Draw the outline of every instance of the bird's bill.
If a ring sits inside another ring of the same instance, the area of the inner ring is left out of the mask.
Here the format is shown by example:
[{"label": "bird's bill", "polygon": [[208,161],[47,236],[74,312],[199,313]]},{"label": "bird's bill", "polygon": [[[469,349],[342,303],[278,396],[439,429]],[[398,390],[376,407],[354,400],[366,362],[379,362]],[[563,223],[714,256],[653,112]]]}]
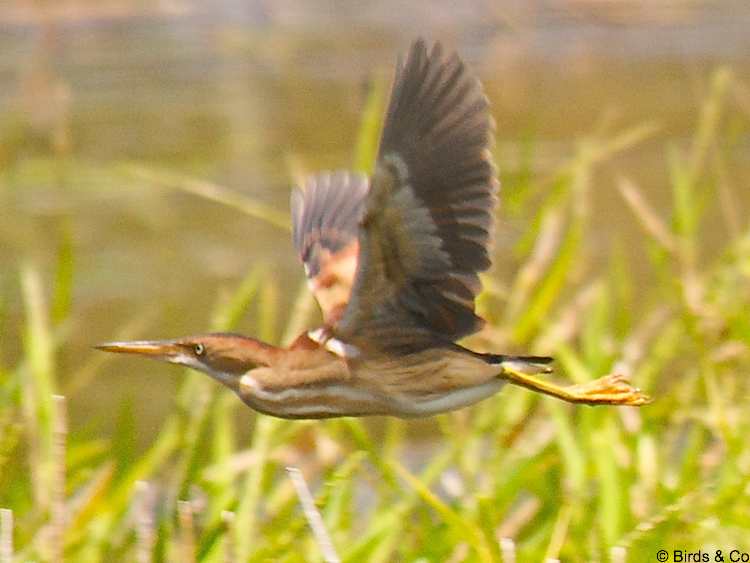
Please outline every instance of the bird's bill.
[{"label": "bird's bill", "polygon": [[178,344],[173,341],[165,340],[157,340],[155,341],[127,341],[103,343],[95,346],[96,349],[108,352],[118,353],[131,354],[158,359],[168,359],[179,356],[183,352]]}]

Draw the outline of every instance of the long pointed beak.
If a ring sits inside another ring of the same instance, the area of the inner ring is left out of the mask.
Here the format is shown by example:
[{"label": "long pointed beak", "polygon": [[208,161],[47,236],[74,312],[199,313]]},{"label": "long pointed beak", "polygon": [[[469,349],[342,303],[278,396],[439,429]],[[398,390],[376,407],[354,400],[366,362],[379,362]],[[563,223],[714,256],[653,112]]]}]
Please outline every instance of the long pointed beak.
[{"label": "long pointed beak", "polygon": [[152,341],[132,341],[110,342],[93,346],[97,349],[108,352],[132,354],[149,357],[156,359],[168,359],[176,356],[182,352],[179,347],[174,341],[164,340],[156,340]]}]

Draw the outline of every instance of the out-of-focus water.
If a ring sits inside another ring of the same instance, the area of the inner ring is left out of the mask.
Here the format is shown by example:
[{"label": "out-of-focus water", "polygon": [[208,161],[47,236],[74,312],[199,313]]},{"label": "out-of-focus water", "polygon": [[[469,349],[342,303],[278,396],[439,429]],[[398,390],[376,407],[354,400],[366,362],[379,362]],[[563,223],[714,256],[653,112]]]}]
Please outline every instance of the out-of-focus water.
[{"label": "out-of-focus water", "polygon": [[[348,167],[369,80],[388,75],[398,54],[419,34],[457,49],[483,80],[498,124],[498,158],[501,171],[517,168],[521,143],[533,139],[533,167],[540,172],[551,170],[572,152],[576,141],[612,118],[616,129],[654,120],[662,127],[656,138],[608,164],[595,199],[603,230],[601,252],[606,253],[609,232],[635,228],[612,188],[617,173],[628,174],[657,204],[667,199],[665,144],[682,144],[694,132],[699,105],[707,93],[712,69],[730,65],[739,84],[750,85],[750,4],[746,2],[518,2],[251,2],[238,0],[143,2],[132,1],[36,3],[10,0],[0,8],[0,288],[8,315],[0,348],[8,364],[15,364],[22,313],[17,280],[18,264],[30,260],[50,274],[63,232],[74,241],[75,273],[74,313],[65,328],[71,344],[61,351],[62,380],[90,357],[89,344],[111,338],[120,326],[144,316],[150,319],[140,336],[169,336],[204,330],[220,289],[233,286],[255,263],[267,264],[278,282],[281,313],[302,277],[286,232],[217,204],[133,180],[123,173],[122,164],[136,162],[211,180],[286,211],[293,171]],[[89,390],[71,398],[78,417],[107,416],[123,396],[148,396],[137,408],[145,420],[156,420],[178,379],[163,376],[171,368],[124,361],[108,364],[114,373],[94,379]],[[728,174],[741,186],[749,181],[750,157],[729,162]],[[746,114],[736,142],[747,144],[748,97],[733,100]],[[501,224],[499,252],[507,248],[518,226]],[[250,312],[242,330],[256,330]]]}]

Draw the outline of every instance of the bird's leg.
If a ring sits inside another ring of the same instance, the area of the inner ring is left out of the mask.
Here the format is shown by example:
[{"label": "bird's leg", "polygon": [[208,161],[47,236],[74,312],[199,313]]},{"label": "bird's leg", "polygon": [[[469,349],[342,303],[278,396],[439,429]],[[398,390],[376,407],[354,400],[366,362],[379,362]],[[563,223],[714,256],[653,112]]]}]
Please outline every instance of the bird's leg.
[{"label": "bird's leg", "polygon": [[652,402],[650,397],[628,383],[625,376],[617,374],[605,376],[587,383],[568,386],[561,386],[545,381],[530,374],[522,372],[516,366],[503,364],[503,371],[499,376],[514,384],[573,403],[580,403],[592,405],[606,404],[610,405],[639,406]]}]

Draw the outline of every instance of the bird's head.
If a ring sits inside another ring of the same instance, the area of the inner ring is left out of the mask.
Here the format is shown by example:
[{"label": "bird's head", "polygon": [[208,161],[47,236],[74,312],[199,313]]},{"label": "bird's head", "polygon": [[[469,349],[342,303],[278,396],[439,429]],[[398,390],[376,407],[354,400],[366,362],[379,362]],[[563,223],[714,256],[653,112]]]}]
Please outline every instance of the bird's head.
[{"label": "bird's head", "polygon": [[131,354],[177,364],[201,371],[236,391],[241,377],[246,372],[258,366],[269,365],[275,348],[251,338],[236,334],[214,333],[163,340],[123,341],[105,343],[94,346],[99,350],[116,353]]}]

